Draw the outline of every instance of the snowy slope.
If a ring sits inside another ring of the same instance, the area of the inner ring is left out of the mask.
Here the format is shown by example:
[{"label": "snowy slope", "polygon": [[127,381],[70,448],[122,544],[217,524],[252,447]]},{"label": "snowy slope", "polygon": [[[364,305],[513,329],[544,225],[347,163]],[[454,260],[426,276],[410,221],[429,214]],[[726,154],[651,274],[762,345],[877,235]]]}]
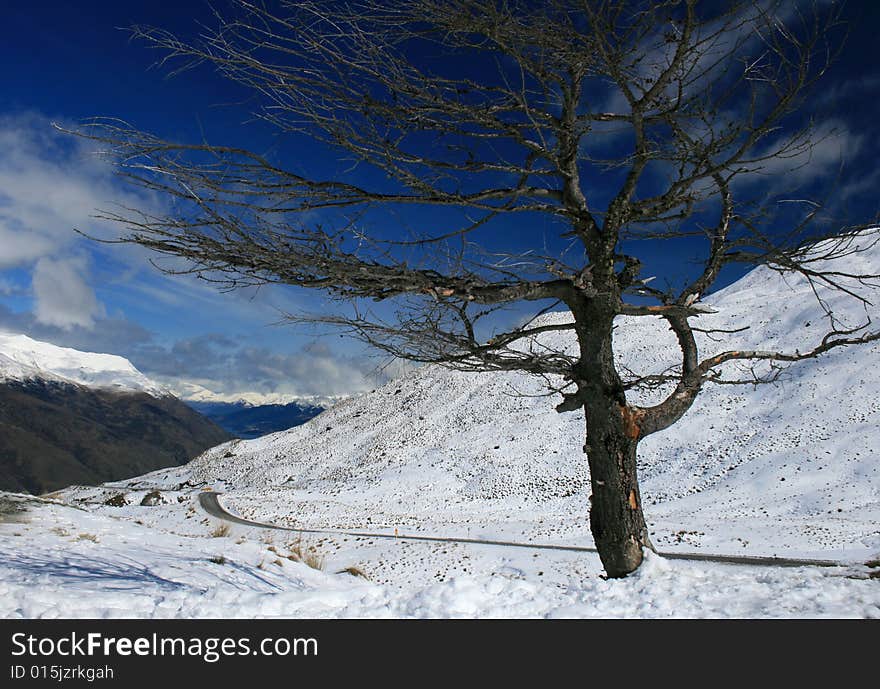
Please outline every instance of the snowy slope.
[{"label": "snowy slope", "polygon": [[[409,617],[557,617],[880,617],[880,588],[867,569],[773,569],[665,561],[651,556],[635,575],[624,580],[604,580],[596,561],[562,554],[524,552],[511,554],[492,547],[468,552],[452,549],[433,558],[429,550],[419,550],[422,569],[432,568],[438,559],[460,558],[470,563],[471,572],[442,580],[407,583],[406,572],[398,570],[393,585],[368,580],[340,571],[362,560],[368,543],[313,543],[327,558],[321,572],[291,557],[301,546],[279,534],[237,528],[226,536],[210,537],[215,525],[200,517],[190,503],[174,506],[114,508],[128,519],[31,499],[19,514],[8,514],[21,498],[0,493],[0,618],[136,618]],[[381,555],[394,561],[401,545],[391,542]],[[163,516],[163,528],[144,525]]]},{"label": "snowy slope", "polygon": [[[395,534],[514,540],[521,543],[590,545],[587,468],[582,452],[584,421],[580,413],[557,414],[538,380],[517,374],[465,374],[427,366],[368,394],[345,400],[305,425],[252,441],[236,441],[213,448],[188,464],[100,487],[68,489],[56,496],[78,509],[56,505],[34,510],[20,523],[0,521],[0,616],[149,617],[880,617],[877,561],[880,557],[880,375],[877,344],[842,350],[793,366],[773,386],[709,387],[681,423],[643,442],[639,465],[652,540],[663,551],[809,557],[853,563],[845,567],[755,567],[668,560],[651,555],[635,575],[620,581],[603,580],[599,559],[592,553],[456,542],[421,542],[395,538]],[[750,326],[726,342],[724,348],[783,346],[804,349],[823,335],[822,312],[808,284],[761,268],[704,301],[718,311],[700,318],[703,328]],[[286,558],[298,534],[235,525],[224,537],[199,506],[198,493],[207,489],[223,492],[222,505],[249,518],[293,527],[347,529],[387,534],[390,538],[336,534],[302,534],[303,543],[325,558],[323,572],[310,571]],[[660,321],[621,319],[615,332],[618,360],[642,371],[659,371],[675,361],[674,341]],[[863,307],[823,294],[842,320],[853,326],[867,315]],[[846,262],[880,267],[877,247]],[[159,506],[141,506],[149,490],[162,491]],[[704,356],[722,347],[703,337]],[[338,573],[352,566],[369,580]],[[88,576],[67,576],[70,566]]]},{"label": "snowy slope", "polygon": [[0,332],[0,381],[38,379],[66,382],[91,387],[142,392],[157,397],[168,395],[168,391],[141,373],[126,358],[108,354],[84,352],[34,340],[24,335]]},{"label": "snowy slope", "polygon": [[[588,476],[582,453],[584,422],[580,412],[557,414],[537,379],[513,373],[464,374],[429,365],[370,394],[342,402],[303,426],[281,433],[208,451],[189,465],[189,480],[216,485],[232,493],[229,503],[249,517],[315,526],[376,526],[589,543],[587,522]],[[880,447],[880,344],[843,349],[790,367],[776,384],[764,386],[710,386],[682,421],[665,432],[649,437],[641,446],[640,471],[648,517],[658,546],[705,546],[731,552],[857,554],[880,548],[880,463],[875,448]],[[699,318],[701,327],[750,328],[719,344],[702,336],[703,355],[729,348],[805,348],[819,343],[827,325],[813,291],[805,281],[760,268],[705,301],[718,311]],[[618,361],[639,371],[658,372],[676,362],[675,339],[659,319],[621,318],[615,333]],[[840,295],[822,295],[849,326],[865,321],[864,306]],[[880,252],[876,246],[846,259],[846,268],[880,266]],[[565,335],[550,333],[541,337],[551,345],[565,345]],[[566,314],[550,314],[546,320],[567,319]]]}]

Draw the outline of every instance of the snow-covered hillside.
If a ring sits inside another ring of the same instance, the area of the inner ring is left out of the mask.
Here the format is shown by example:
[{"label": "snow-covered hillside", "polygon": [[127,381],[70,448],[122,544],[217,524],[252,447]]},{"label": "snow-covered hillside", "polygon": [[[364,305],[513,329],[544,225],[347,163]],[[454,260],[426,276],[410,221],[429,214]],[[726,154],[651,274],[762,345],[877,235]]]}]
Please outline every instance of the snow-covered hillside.
[{"label": "snow-covered hillside", "polygon": [[40,342],[19,334],[0,333],[0,490],[15,490],[38,494],[75,484],[96,484],[186,462],[200,452],[231,436],[174,397],[170,392],[139,372],[128,360],[114,355],[83,352]]},{"label": "snow-covered hillside", "polygon": [[170,394],[167,390],[141,373],[126,358],[108,354],[84,352],[31,339],[25,335],[0,332],[0,381],[37,379],[66,382],[85,386],[122,391],[136,391],[159,397]]},{"label": "snow-covered hillside", "polygon": [[[366,395],[340,403],[304,426],[260,439],[216,447],[188,465],[188,478],[229,491],[228,502],[245,515],[264,520],[312,526],[385,527],[587,543],[588,478],[583,446],[584,422],[581,412],[557,414],[540,381],[517,373],[468,374],[427,366]],[[641,446],[640,470],[647,513],[658,546],[701,546],[724,552],[854,554],[880,549],[880,370],[880,343],[838,350],[791,366],[776,384],[760,386],[709,386],[685,418],[666,432],[649,437]],[[703,335],[701,345],[704,356],[727,348],[780,348],[804,350],[819,343],[828,324],[807,281],[760,268],[705,301],[718,312],[700,317],[701,328],[748,329],[717,342]],[[621,318],[616,331],[617,358],[624,366],[641,371],[658,373],[677,360],[674,338],[660,319]],[[867,315],[863,305],[842,294],[821,294],[845,326],[861,324]],[[852,271],[880,265],[880,250],[875,246],[846,259]],[[566,334],[543,334],[544,343],[564,347]],[[567,314],[550,314],[546,321],[567,319]],[[738,371],[731,365],[724,371],[731,377]]]},{"label": "snow-covered hillside", "polygon": [[[0,618],[139,618],[406,617],[511,618],[534,617],[880,617],[880,587],[867,568],[765,568],[668,561],[651,555],[636,574],[624,580],[603,580],[596,556],[524,549],[446,544],[440,547],[394,540],[312,538],[301,541],[293,534],[235,527],[224,535],[189,503],[85,510],[33,499],[14,513],[18,498],[0,495]],[[312,550],[324,559],[321,572],[300,561],[296,553]],[[390,562],[391,583],[381,583],[373,572],[379,560]],[[456,563],[452,576],[433,576],[444,563]],[[415,570],[431,571],[424,581],[416,580]]]},{"label": "snow-covered hillside", "polygon": [[[583,447],[584,419],[580,413],[557,414],[540,381],[520,374],[465,374],[427,365],[373,392],[340,403],[301,427],[250,441],[234,441],[209,450],[189,464],[96,488],[73,488],[56,496],[79,509],[57,506],[34,509],[29,522],[0,524],[0,531],[15,534],[0,547],[0,613],[10,616],[399,616],[880,617],[877,561],[880,557],[880,345],[844,348],[792,366],[772,386],[710,386],[681,422],[643,442],[639,459],[645,510],[654,543],[660,551],[815,558],[850,563],[843,567],[761,567],[688,562],[650,556],[636,575],[621,581],[605,581],[596,554],[532,547],[536,545],[593,545],[588,523],[589,485]],[[725,336],[723,344],[702,336],[702,355],[733,347],[806,349],[820,342],[827,324],[812,288],[802,280],[760,268],[704,301],[717,311],[699,318],[701,328],[749,329]],[[644,372],[661,371],[676,361],[675,340],[660,320],[622,318],[616,326],[616,352],[620,364]],[[303,542],[324,558],[324,574],[309,572],[286,556],[298,534],[236,525],[227,534],[200,508],[199,493],[208,489],[223,493],[221,502],[228,510],[264,523],[337,532],[302,534]],[[819,291],[845,328],[879,317],[878,308]],[[844,261],[847,268],[880,267],[880,250],[875,246]],[[520,546],[402,539],[406,535],[516,541]],[[73,580],[52,573],[59,562],[82,562],[90,576]],[[544,343],[570,347],[562,335],[548,333]],[[56,538],[46,531],[54,519],[64,523]],[[370,581],[340,573],[348,569],[365,574]],[[157,546],[147,552],[140,546],[147,538]],[[547,321],[567,319],[566,314],[550,314]],[[351,535],[339,530],[385,535]]]}]

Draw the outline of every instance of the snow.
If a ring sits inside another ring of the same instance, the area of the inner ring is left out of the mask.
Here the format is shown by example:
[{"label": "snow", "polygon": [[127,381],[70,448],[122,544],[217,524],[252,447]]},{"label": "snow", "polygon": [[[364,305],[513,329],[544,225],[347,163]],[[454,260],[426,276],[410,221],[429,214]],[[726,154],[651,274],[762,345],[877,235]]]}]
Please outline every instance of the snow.
[{"label": "snow", "polygon": [[[520,555],[522,570],[513,565],[497,566],[509,556],[491,547],[474,556],[492,567],[483,572],[453,577],[441,582],[406,585],[383,585],[337,571],[339,557],[322,572],[289,559],[285,539],[237,526],[228,536],[209,537],[213,525],[195,517],[187,528],[179,524],[176,530],[158,530],[135,521],[46,502],[34,504],[16,521],[0,524],[0,609],[5,618],[86,617],[90,618],[173,617],[177,618],[370,617],[461,617],[519,618],[534,617],[880,617],[880,597],[876,581],[866,578],[865,568],[817,569],[760,568],[669,562],[650,554],[639,572],[625,580],[603,580],[595,563],[581,562],[586,571],[564,583],[535,576],[532,552]],[[572,557],[547,558],[539,565],[545,569],[572,570]],[[162,509],[143,506],[141,514]]]},{"label": "snow", "polygon": [[[209,451],[190,464],[190,477],[230,493],[228,503],[246,516],[267,522],[318,527],[406,529],[445,535],[485,536],[590,544],[587,517],[589,478],[582,453],[584,422],[581,412],[557,414],[538,379],[515,373],[466,374],[426,366],[367,395],[342,402],[303,426],[256,440],[225,445]],[[876,447],[880,447],[880,369],[865,364],[878,358],[880,343],[838,350],[790,367],[776,384],[764,386],[709,386],[686,416],[675,426],[644,441],[639,449],[642,493],[655,544],[669,549],[702,548],[720,553],[858,558],[880,548],[880,506]],[[719,313],[699,317],[702,328],[750,325],[749,330],[729,336],[722,348],[807,347],[819,343],[827,324],[808,284],[761,268],[707,300]],[[662,371],[675,362],[675,339],[660,319],[621,318],[616,333],[617,357],[624,365],[650,373]],[[852,326],[865,318],[861,303],[825,295],[840,319]],[[555,346],[566,346],[568,334],[547,333],[540,340]],[[723,345],[701,335],[704,356],[720,351]],[[847,261],[880,261],[880,251],[875,247]],[[545,322],[567,319],[567,314],[550,314]]]},{"label": "snow", "polygon": [[[217,523],[198,508],[199,490],[222,491],[224,506],[246,518],[282,526],[585,546],[592,546],[588,522],[588,476],[583,452],[584,419],[580,413],[557,414],[538,380],[514,373],[467,374],[426,366],[365,395],[344,400],[303,426],[251,441],[234,441],[210,450],[187,465],[100,487],[74,487],[53,496],[67,504],[40,504],[22,523],[0,523],[0,614],[7,616],[338,617],[880,617],[880,585],[866,563],[880,556],[880,367],[876,366],[879,344],[841,349],[792,366],[772,386],[710,386],[679,424],[642,442],[639,466],[643,500],[653,542],[660,551],[794,557],[840,561],[840,567],[756,567],[666,559],[652,555],[633,577],[606,581],[595,554],[519,547],[323,534],[302,536],[325,559],[322,573],[272,552],[288,553],[295,533],[233,526],[229,537],[211,538]],[[703,356],[729,348],[809,348],[819,342],[828,324],[810,286],[802,280],[761,269],[700,302],[714,310],[699,317],[702,328],[751,327],[718,343],[701,335]],[[615,334],[617,360],[642,372],[658,372],[675,362],[675,340],[660,320],[621,318]],[[877,308],[819,291],[848,327],[879,316]],[[847,268],[880,266],[880,250],[876,247],[847,258]],[[139,502],[148,491],[161,490],[164,504],[145,508]],[[545,333],[542,342],[571,347],[564,334]],[[127,506],[107,507],[106,499],[123,494]],[[356,566],[369,580],[335,572]],[[545,323],[567,319],[567,314],[548,314]],[[99,543],[74,536],[82,532],[98,535]],[[732,377],[740,367],[731,363],[723,372]],[[221,566],[209,560],[220,553],[226,560]],[[636,400],[657,400],[662,391]]]},{"label": "snow", "polygon": [[266,393],[253,391],[225,392],[218,392],[210,389],[198,382],[182,379],[168,380],[168,385],[180,399],[190,402],[213,402],[233,404],[240,404],[246,406],[281,405],[295,403],[326,407],[334,404],[348,397],[337,395],[333,396],[303,395],[276,392]]},{"label": "snow", "polygon": [[141,392],[157,397],[170,394],[168,390],[151,380],[139,371],[125,358],[109,354],[84,352],[35,340],[22,334],[0,332],[0,381],[7,380],[20,381],[38,379],[71,383],[88,387]]}]

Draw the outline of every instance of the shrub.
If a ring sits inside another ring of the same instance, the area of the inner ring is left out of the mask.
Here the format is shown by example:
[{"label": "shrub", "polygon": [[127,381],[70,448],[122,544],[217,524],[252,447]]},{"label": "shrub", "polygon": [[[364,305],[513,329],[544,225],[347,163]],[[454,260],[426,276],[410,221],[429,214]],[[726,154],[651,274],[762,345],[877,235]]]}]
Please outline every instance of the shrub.
[{"label": "shrub", "polygon": [[286,544],[289,555],[281,555],[274,546],[269,546],[268,550],[287,559],[295,562],[299,562],[317,570],[323,570],[324,566],[324,556],[313,546],[304,545],[301,535],[297,539]]},{"label": "shrub", "polygon": [[224,522],[220,524],[211,532],[211,536],[215,538],[224,537],[228,536],[231,530],[230,524]]}]

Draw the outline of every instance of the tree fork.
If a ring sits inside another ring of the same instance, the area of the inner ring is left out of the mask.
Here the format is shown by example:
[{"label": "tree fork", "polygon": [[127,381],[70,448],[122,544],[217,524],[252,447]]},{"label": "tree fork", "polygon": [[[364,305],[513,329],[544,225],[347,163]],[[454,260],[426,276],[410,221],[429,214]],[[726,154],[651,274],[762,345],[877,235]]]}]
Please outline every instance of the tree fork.
[{"label": "tree fork", "polygon": [[[598,550],[610,577],[624,576],[638,567],[648,542],[636,472],[636,449],[641,439],[677,423],[707,382],[771,382],[775,378],[755,369],[741,380],[722,380],[719,367],[730,361],[794,362],[820,355],[835,347],[880,340],[880,331],[841,328],[822,299],[830,330],[807,353],[743,349],[740,342],[701,361],[689,319],[707,311],[699,302],[727,264],[768,264],[864,302],[878,275],[821,268],[806,246],[839,234],[824,218],[812,232],[808,223],[827,216],[811,205],[807,218],[786,230],[775,191],[733,182],[758,172],[764,162],[789,160],[794,170],[816,142],[796,114],[805,94],[834,58],[827,36],[840,24],[840,9],[790,13],[782,0],[719,4],[691,0],[523,3],[361,0],[354,6],[305,0],[285,4],[283,17],[257,2],[230,0],[237,10],[188,42],[166,31],[136,26],[133,33],[188,66],[206,63],[256,96],[257,117],[280,133],[311,136],[378,174],[341,172],[331,178],[286,170],[265,156],[234,147],[170,143],[111,118],[94,120],[75,133],[99,143],[128,181],[173,202],[169,217],[138,209],[102,212],[101,219],[126,226],[129,235],[116,240],[189,261],[189,269],[165,268],[168,274],[191,273],[228,289],[276,284],[317,289],[354,306],[354,315],[327,313],[288,319],[337,326],[394,357],[470,371],[512,371],[562,378],[564,393],[558,411],[585,411],[592,490],[591,523]],[[612,348],[612,326],[617,315],[666,319],[678,338],[683,364],[662,374],[617,373]],[[684,259],[673,243],[660,250],[656,242],[702,236],[708,239],[701,276],[680,291],[654,289],[638,278],[643,251]],[[514,325],[484,341],[477,320],[520,301],[541,302],[536,317],[565,302],[575,323]],[[531,247],[480,245],[491,221],[539,214],[559,229],[558,242],[536,230]],[[447,220],[433,219],[405,240],[359,219],[365,210],[386,208],[393,227],[399,204],[456,210]],[[446,72],[420,46],[423,40],[470,59],[474,72]],[[574,328],[580,352],[561,346],[519,346],[523,338]],[[663,402],[644,409],[627,404],[626,393],[667,383],[675,388]],[[607,161],[594,157],[604,140],[595,122],[614,122],[629,131]],[[876,226],[872,221],[820,249],[823,261],[866,250],[852,244],[856,231]],[[357,306],[367,300],[399,302],[394,318],[385,320]],[[624,95],[623,108],[607,112],[609,88]],[[719,207],[719,224],[708,230],[702,220]],[[308,215],[317,210],[327,213],[328,231]],[[761,58],[755,60],[751,37],[761,38]],[[714,333],[743,332],[735,326]]]}]

